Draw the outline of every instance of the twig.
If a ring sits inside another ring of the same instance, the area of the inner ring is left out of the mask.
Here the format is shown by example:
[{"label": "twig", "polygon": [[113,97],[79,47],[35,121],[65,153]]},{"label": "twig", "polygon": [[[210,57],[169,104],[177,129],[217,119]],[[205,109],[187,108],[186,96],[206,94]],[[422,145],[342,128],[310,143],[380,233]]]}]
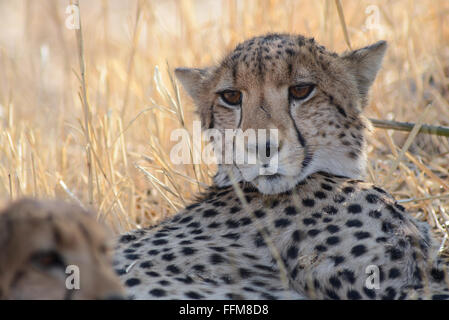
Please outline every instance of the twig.
[{"label": "twig", "polygon": [[[369,119],[372,123],[374,127],[384,129],[389,129],[401,131],[405,131],[410,132],[416,124],[408,122],[400,122],[387,120]],[[425,124],[423,124],[420,129],[418,133],[422,133],[449,137],[449,127],[440,126],[436,126]]]}]

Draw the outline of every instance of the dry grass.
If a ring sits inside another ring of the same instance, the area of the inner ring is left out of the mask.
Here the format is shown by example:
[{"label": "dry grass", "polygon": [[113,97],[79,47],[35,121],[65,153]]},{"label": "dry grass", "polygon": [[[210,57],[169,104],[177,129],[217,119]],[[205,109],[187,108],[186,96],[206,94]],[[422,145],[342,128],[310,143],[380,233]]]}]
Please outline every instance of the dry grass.
[{"label": "dry grass", "polygon": [[[83,47],[80,51],[80,33],[65,27],[67,1],[0,1],[0,98],[0,199],[4,201],[26,195],[70,199],[98,209],[100,218],[105,220],[118,232],[154,223],[182,207],[209,182],[214,169],[203,165],[174,166],[169,160],[171,130],[182,127],[189,129],[194,118],[192,103],[177,86],[171,72],[175,66],[200,66],[215,63],[242,39],[267,32],[293,32],[315,37],[319,42],[336,51],[346,50],[349,43],[354,48],[382,39],[388,40],[390,45],[385,63],[372,91],[372,100],[366,111],[368,117],[442,125],[449,125],[449,3],[444,0],[396,1],[341,1],[346,25],[343,29],[335,0],[308,1],[279,0],[261,1],[111,1],[81,1]],[[385,188],[404,204],[412,214],[427,221],[444,235],[449,215],[449,144],[447,138],[418,135],[406,142],[407,134],[377,129],[370,138],[368,179]],[[378,12],[380,25],[378,29],[365,29],[375,17]],[[433,106],[423,113],[430,100]],[[85,73],[80,68],[80,62],[85,64]]]}]

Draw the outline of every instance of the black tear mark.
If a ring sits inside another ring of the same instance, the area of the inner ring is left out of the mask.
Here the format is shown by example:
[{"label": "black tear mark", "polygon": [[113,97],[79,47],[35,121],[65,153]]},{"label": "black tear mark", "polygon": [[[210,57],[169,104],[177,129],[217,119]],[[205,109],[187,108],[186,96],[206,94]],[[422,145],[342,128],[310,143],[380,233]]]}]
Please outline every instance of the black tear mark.
[{"label": "black tear mark", "polygon": [[347,115],[345,111],[339,104],[335,103],[334,102],[334,97],[332,95],[328,94],[330,104],[331,104],[336,107],[337,111],[344,117],[347,118]]}]

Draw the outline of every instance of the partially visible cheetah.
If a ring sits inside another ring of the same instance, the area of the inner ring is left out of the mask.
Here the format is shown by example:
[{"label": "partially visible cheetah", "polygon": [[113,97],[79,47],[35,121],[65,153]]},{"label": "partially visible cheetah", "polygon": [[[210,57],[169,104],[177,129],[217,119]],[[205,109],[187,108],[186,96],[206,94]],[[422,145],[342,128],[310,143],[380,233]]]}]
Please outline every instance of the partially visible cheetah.
[{"label": "partially visible cheetah", "polygon": [[[449,298],[446,271],[440,261],[427,225],[414,219],[382,189],[362,180],[366,163],[365,132],[370,123],[360,114],[367,103],[368,92],[380,67],[387,45],[382,41],[361,49],[337,55],[312,40],[299,35],[270,34],[248,40],[240,44],[218,66],[202,69],[176,69],[176,75],[197,106],[204,129],[278,129],[279,143],[271,141],[269,151],[265,145],[254,146],[278,157],[277,168],[271,168],[272,162],[259,160],[253,165],[220,164],[212,186],[199,200],[156,227],[131,232],[120,238],[116,253],[115,266],[131,297],[137,299],[159,298],[212,299],[282,299],[286,298],[359,299]],[[274,169],[271,175],[260,175],[261,169]]]},{"label": "partially visible cheetah", "polygon": [[[114,299],[123,297],[123,288],[112,267],[109,247],[110,243],[107,230],[96,221],[94,216],[77,206],[57,201],[40,201],[28,199],[24,199],[10,205],[0,213],[0,299]],[[79,271],[79,288],[67,288],[66,281],[70,274],[75,274],[71,268],[66,274],[67,266],[77,266]]]}]

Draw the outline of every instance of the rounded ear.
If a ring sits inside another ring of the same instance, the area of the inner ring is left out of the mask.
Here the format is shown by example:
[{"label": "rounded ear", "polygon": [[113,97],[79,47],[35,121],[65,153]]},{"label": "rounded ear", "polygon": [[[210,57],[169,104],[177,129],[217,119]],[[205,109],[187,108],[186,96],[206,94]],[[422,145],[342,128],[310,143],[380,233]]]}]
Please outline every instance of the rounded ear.
[{"label": "rounded ear", "polygon": [[352,51],[343,53],[341,56],[346,65],[348,70],[353,74],[356,81],[358,90],[362,99],[362,106],[366,105],[368,92],[372,84],[373,83],[380,68],[387,48],[387,41],[379,41],[369,46]]},{"label": "rounded ear", "polygon": [[175,68],[175,74],[178,80],[179,80],[186,91],[192,98],[197,106],[197,110],[200,116],[202,125],[204,129],[211,127],[212,122],[212,112],[209,100],[209,84],[211,72],[209,68],[202,69],[194,68]]}]

